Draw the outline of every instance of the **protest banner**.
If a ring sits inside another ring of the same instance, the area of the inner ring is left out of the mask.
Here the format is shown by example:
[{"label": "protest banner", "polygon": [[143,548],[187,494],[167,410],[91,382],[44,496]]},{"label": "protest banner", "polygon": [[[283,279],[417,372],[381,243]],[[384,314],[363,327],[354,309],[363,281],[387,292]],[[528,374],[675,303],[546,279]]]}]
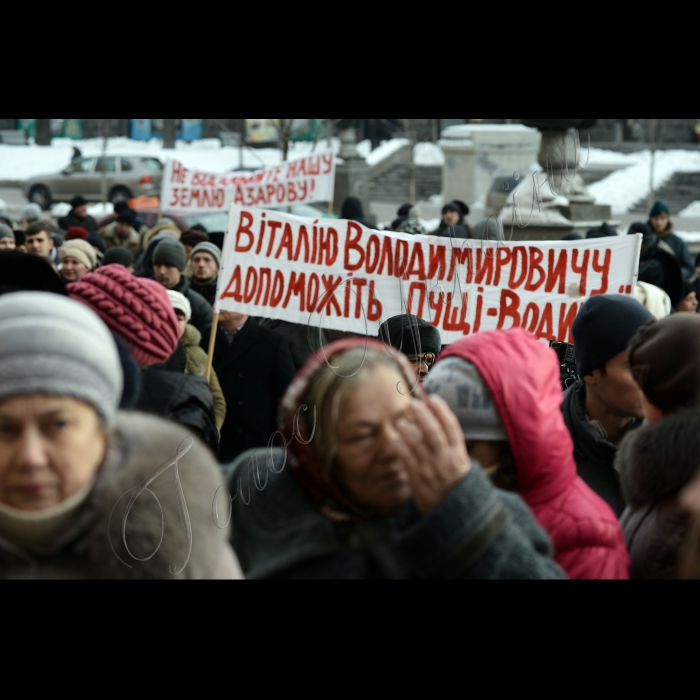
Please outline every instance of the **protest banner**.
[{"label": "protest banner", "polygon": [[203,213],[217,211],[228,212],[232,204],[248,207],[281,207],[296,204],[316,202],[333,202],[336,160],[332,150],[325,150],[297,160],[286,162],[250,173],[215,174],[186,167],[178,161],[170,160],[166,163],[163,178],[161,199],[163,212],[173,214]]},{"label": "protest banner", "polygon": [[376,335],[381,322],[403,313],[413,313],[440,329],[444,345],[479,331],[523,327],[544,341],[555,340],[572,342],[572,322],[587,299],[598,294],[632,294],[637,280],[641,235],[572,242],[487,242],[373,231],[355,222],[305,219],[273,211],[232,206],[230,212],[229,228],[226,236],[215,311],[231,311],[348,332]]}]

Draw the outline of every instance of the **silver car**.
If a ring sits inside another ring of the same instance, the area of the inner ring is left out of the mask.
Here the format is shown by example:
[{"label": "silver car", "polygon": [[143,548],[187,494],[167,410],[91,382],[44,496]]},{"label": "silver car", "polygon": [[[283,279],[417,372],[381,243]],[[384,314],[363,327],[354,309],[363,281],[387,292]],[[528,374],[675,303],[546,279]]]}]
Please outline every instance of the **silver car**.
[{"label": "silver car", "polygon": [[109,156],[107,157],[91,157],[76,159],[65,169],[57,174],[31,178],[24,185],[24,193],[29,201],[38,205],[44,210],[48,210],[55,202],[70,202],[75,196],[82,196],[90,202],[103,202],[103,178],[106,170],[107,200],[112,203],[126,201],[139,196],[160,196],[163,173],[163,164],[157,158],[146,156]]}]

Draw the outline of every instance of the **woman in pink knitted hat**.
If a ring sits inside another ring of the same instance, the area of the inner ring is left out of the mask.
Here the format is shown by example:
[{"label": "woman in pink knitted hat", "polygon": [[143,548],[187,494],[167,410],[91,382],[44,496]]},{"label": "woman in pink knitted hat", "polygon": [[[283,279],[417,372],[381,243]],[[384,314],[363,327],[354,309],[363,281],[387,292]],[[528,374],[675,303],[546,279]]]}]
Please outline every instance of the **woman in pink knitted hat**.
[{"label": "woman in pink knitted hat", "polygon": [[[133,409],[157,415],[185,426],[197,435],[216,452],[219,444],[219,433],[216,423],[212,393],[205,378],[185,374],[186,354],[180,344],[180,334],[178,321],[165,288],[153,280],[133,277],[122,265],[109,265],[84,276],[80,281],[67,286],[68,295],[92,309],[102,319],[112,332],[126,343],[133,358],[140,368],[148,370],[141,373],[140,382],[142,387]],[[181,354],[184,359],[182,366],[177,368],[177,360]],[[158,371],[148,369],[159,364]],[[167,362],[168,367],[159,367]]]},{"label": "woman in pink knitted hat", "polygon": [[78,282],[68,285],[69,295],[95,311],[115,334],[124,339],[137,363],[142,367],[166,362],[178,347],[179,325],[165,288],[154,281],[134,277],[121,265],[109,265],[83,277]]}]

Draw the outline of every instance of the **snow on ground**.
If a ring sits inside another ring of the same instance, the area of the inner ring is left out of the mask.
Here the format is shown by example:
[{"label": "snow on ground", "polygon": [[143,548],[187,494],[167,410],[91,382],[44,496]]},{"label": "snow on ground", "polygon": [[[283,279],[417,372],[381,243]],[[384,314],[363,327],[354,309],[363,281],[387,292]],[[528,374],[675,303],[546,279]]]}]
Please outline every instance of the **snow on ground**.
[{"label": "snow on ground", "polygon": [[[103,139],[93,139],[78,141],[55,138],[50,147],[0,145],[0,180],[21,181],[38,175],[55,174],[70,165],[74,146],[78,147],[86,158],[102,155]],[[169,158],[178,159],[188,167],[223,173],[241,167],[241,150],[237,147],[223,147],[218,139],[203,140],[191,143],[177,142],[175,151],[163,149],[162,141],[154,139],[148,142],[140,142],[125,138],[111,138],[108,142],[107,155],[144,156],[155,156],[164,162]],[[261,149],[243,148],[243,167],[255,169],[269,165],[275,165],[282,161],[281,151],[275,148]],[[290,159],[298,158],[311,153],[314,143],[294,143],[290,150]],[[340,142],[334,138],[333,145],[336,154],[340,147]],[[328,145],[326,141],[317,144],[317,150],[325,149]]]},{"label": "snow on ground", "polygon": [[[649,195],[650,185],[651,152],[648,150],[629,155],[628,158],[637,160],[626,167],[613,173],[606,178],[590,186],[589,191],[599,204],[611,204],[614,214],[623,214],[629,211],[635,204]],[[657,151],[654,173],[654,185],[657,190],[663,186],[678,172],[700,172],[700,152],[681,150]],[[596,156],[592,153],[591,163],[596,163]]]},{"label": "snow on ground", "polygon": [[700,219],[700,201],[695,201],[685,209],[678,215],[678,218],[693,218]]},{"label": "snow on ground", "polygon": [[[39,175],[56,174],[70,164],[74,147],[79,147],[84,157],[101,156],[103,146],[102,138],[77,141],[61,138],[54,138],[51,147],[0,145],[0,181],[22,181]],[[178,159],[189,167],[219,173],[235,170],[241,167],[241,149],[237,147],[222,147],[219,139],[210,139],[189,143],[178,141],[174,151],[164,149],[161,140],[153,139],[147,143],[119,137],[108,140],[107,155],[144,156],[153,156],[164,162],[169,158]],[[358,143],[358,151],[371,167],[411,142],[405,139],[393,139],[383,143],[373,151],[369,140]],[[274,148],[259,149],[243,148],[243,168],[255,169],[281,162],[281,150]],[[436,144],[422,143],[416,146],[415,155],[417,165],[438,166],[444,164],[444,157],[440,148]],[[300,158],[312,152],[313,142],[293,143],[290,150],[290,159]],[[340,142],[337,138],[332,140],[332,146],[336,154],[340,151]],[[328,147],[326,140],[315,145],[317,152]]]}]

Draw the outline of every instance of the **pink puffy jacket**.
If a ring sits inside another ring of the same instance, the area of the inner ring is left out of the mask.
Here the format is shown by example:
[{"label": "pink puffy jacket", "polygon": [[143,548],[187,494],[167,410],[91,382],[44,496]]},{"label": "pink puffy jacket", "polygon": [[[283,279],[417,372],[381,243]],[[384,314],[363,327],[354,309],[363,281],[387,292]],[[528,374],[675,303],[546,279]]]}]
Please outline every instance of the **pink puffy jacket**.
[{"label": "pink puffy jacket", "polygon": [[449,347],[439,358],[458,357],[474,364],[490,391],[506,429],[518,474],[517,490],[553,541],[556,560],[571,579],[602,580],[629,579],[630,560],[621,528],[611,508],[578,477],[572,440],[561,413],[563,397],[556,354],[523,329],[482,333],[465,338]]}]

